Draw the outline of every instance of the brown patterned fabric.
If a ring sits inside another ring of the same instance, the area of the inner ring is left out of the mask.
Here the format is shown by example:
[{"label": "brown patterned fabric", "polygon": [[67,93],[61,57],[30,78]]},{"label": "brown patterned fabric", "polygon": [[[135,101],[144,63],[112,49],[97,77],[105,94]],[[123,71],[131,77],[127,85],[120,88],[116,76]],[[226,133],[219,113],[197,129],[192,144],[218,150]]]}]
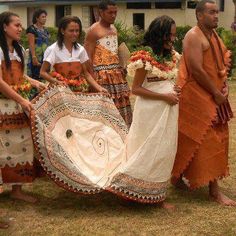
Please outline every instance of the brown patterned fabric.
[{"label": "brown patterned fabric", "polygon": [[121,115],[125,121],[128,127],[130,127],[132,120],[132,112],[129,98],[130,94],[130,90],[127,82],[125,76],[123,69],[119,65],[119,60],[118,55],[113,53],[101,45],[97,44],[95,50],[93,62],[96,76],[96,81],[102,86],[108,90],[111,95],[114,102]]},{"label": "brown patterned fabric", "polygon": [[5,167],[1,169],[2,171],[3,184],[4,183],[28,183],[32,182],[35,178],[35,170],[34,166],[28,163],[24,165],[18,164],[14,167],[5,166]]},{"label": "brown patterned fabric", "polygon": [[10,85],[15,85],[23,83],[24,79],[23,76],[23,72],[21,68],[21,63],[15,60],[12,60],[11,62],[11,66],[10,70],[7,70],[6,66],[5,61],[2,61],[1,65],[2,73],[2,77],[5,82]]},{"label": "brown patterned fabric", "polygon": [[[2,173],[3,183],[11,183],[15,184],[28,183],[33,181],[35,177],[35,169],[33,163],[33,145],[30,133],[29,126],[29,121],[27,117],[23,111],[20,105],[10,99],[0,98],[1,105],[0,108],[0,143],[5,144],[0,147],[1,152],[0,155],[0,164]],[[12,85],[18,85],[24,82],[23,72],[21,68],[21,63],[15,60],[11,60],[11,69],[7,71],[5,63],[3,60],[1,66],[3,79],[7,84]],[[28,134],[29,138],[26,142],[22,130],[26,130],[28,126]],[[11,133],[14,131],[14,134]],[[24,159],[23,161],[22,156]]]},{"label": "brown patterned fabric", "polygon": [[83,81],[87,86],[89,89],[89,86],[87,82],[84,78],[83,72],[82,70],[82,66],[80,62],[64,62],[62,63],[58,63],[54,65],[54,68],[56,72],[60,74],[64,77],[70,80],[80,80],[82,79]]},{"label": "brown patterned fabric", "polygon": [[[15,113],[11,114],[5,114],[0,107],[0,130],[3,129],[14,129],[21,128],[29,126],[26,115],[24,113],[20,112]],[[23,83],[24,79],[23,76],[23,72],[21,69],[21,63],[15,60],[11,60],[11,69],[7,71],[6,65],[4,61],[2,61],[1,65],[2,73],[2,77],[5,82],[10,85],[17,85],[21,83]],[[7,107],[9,105],[7,101],[7,99],[4,105],[5,106]],[[17,111],[18,107],[16,107]]]},{"label": "brown patterned fabric", "polygon": [[[208,184],[212,181],[224,176],[228,175],[228,140],[229,136],[227,123],[215,122],[218,120],[217,113],[217,107],[211,95],[207,92],[196,82],[188,68],[183,56],[179,69],[179,75],[177,83],[182,87],[180,102],[179,123],[179,130],[178,149],[174,166],[172,173],[173,177],[171,182],[175,183],[182,176],[186,177],[189,182],[190,188],[194,189]],[[220,49],[216,40],[213,36],[211,39],[216,52],[217,58],[214,57],[211,48],[203,52],[203,67],[219,90],[222,90],[223,87],[227,78],[226,72],[223,76],[216,70],[215,60],[218,60],[222,69],[226,69],[222,61],[220,54]],[[222,50],[224,53],[225,61],[228,60],[228,54],[226,49],[222,42],[221,43]]]}]

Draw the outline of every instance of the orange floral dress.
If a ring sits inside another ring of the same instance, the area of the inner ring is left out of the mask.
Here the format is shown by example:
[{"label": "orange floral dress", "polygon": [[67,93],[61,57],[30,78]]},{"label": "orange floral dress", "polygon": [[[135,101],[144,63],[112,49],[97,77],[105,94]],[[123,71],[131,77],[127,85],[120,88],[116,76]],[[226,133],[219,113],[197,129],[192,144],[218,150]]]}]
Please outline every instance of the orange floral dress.
[{"label": "orange floral dress", "polygon": [[126,77],[123,71],[119,65],[118,49],[117,34],[113,34],[102,38],[98,40],[96,46],[93,60],[94,70],[96,74],[97,82],[102,86],[108,90],[112,97],[115,104],[121,115],[125,121],[128,127],[130,127],[132,120],[132,112],[129,99],[130,91],[128,84],[125,78]]},{"label": "orange floral dress", "polygon": [[[34,159],[34,151],[30,128],[29,125],[29,121],[22,108],[19,104],[12,100],[5,97],[1,93],[0,104],[0,166],[2,173],[2,177],[3,183],[19,184],[23,183],[32,182],[35,177],[35,170],[33,161]],[[21,63],[17,60],[11,60],[11,69],[7,70],[4,60],[1,60],[2,79],[8,84],[14,87],[24,83],[25,81],[23,76],[23,72],[21,68]]]},{"label": "orange floral dress", "polygon": [[[87,92],[89,88],[89,86],[83,74],[83,70],[82,65],[84,63],[89,59],[86,51],[82,45],[78,44],[77,44],[72,48],[72,52],[70,53],[67,49],[63,43],[63,45],[61,49],[56,41],[55,43],[48,47],[44,55],[44,61],[49,62],[51,66],[55,71],[55,72],[59,73],[62,77],[66,79],[66,81],[64,80],[73,92]],[[56,76],[55,75],[56,79],[60,79]]]}]

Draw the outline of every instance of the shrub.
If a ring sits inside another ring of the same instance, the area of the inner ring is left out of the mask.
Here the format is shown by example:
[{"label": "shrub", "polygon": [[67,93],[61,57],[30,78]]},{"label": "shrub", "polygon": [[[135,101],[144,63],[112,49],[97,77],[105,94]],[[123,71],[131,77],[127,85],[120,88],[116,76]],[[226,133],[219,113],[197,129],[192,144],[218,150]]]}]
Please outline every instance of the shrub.
[{"label": "shrub", "polygon": [[182,53],[182,42],[186,34],[191,28],[191,26],[177,26],[176,31],[176,39],[174,45],[175,50],[180,53]]},{"label": "shrub", "polygon": [[232,68],[236,68],[236,38],[236,34],[234,33],[230,30],[226,30],[222,27],[221,27],[217,29],[217,32],[223,41],[225,45],[232,53],[231,60],[232,58]]},{"label": "shrub", "polygon": [[[57,39],[57,30],[59,30],[55,27],[47,27],[48,30],[50,35],[49,41],[49,45],[53,44]],[[21,42],[22,46],[26,49],[29,48],[28,39],[27,40],[26,30],[24,29],[21,36]],[[85,32],[83,30],[82,33],[80,37],[79,42],[81,44],[83,44],[85,36]]]},{"label": "shrub", "polygon": [[[135,27],[128,28],[124,23],[120,22],[116,22],[115,25],[117,29],[118,33],[118,42],[119,44],[123,42],[125,42],[127,46],[131,52],[138,48],[141,45],[143,38],[145,32],[143,30],[139,30]],[[174,45],[176,50],[180,53],[182,53],[182,41],[184,37],[187,32],[191,27],[189,26],[179,26],[181,27],[177,27],[177,35],[176,40]]]},{"label": "shrub", "polygon": [[125,42],[130,51],[131,52],[138,48],[141,45],[144,34],[144,31],[142,30],[138,30],[138,28],[137,27],[129,28],[123,23],[119,21],[115,23],[115,27],[117,28],[118,34],[118,42],[119,46],[122,42]]},{"label": "shrub", "polygon": [[[116,26],[118,33],[118,40],[119,44],[123,42],[125,42],[127,46],[131,52],[138,48],[140,45],[142,41],[144,35],[144,31],[141,31],[134,27],[135,28],[128,28],[124,23],[120,22],[116,22],[115,26]],[[236,34],[233,34],[231,30],[226,30],[222,27],[218,27],[217,32],[222,39],[227,48],[232,51],[232,68],[236,68]],[[177,29],[176,36],[176,40],[174,44],[175,50],[179,52],[180,53],[182,53],[182,42],[186,34],[191,28],[191,26],[178,26]]]}]

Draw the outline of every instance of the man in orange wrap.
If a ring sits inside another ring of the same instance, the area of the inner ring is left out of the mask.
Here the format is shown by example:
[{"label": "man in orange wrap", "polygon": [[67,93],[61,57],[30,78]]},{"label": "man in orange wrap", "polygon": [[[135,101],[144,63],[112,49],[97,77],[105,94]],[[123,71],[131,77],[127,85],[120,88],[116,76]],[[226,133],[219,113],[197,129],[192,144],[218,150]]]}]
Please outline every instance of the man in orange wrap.
[{"label": "man in orange wrap", "polygon": [[121,67],[119,63],[118,50],[118,39],[117,30],[114,25],[117,13],[117,7],[115,1],[111,0],[102,0],[98,5],[100,20],[92,25],[88,30],[85,40],[84,45],[90,59],[90,72],[94,77],[97,83],[106,89],[110,94],[113,100],[115,105],[123,118],[128,127],[130,127],[132,120],[132,112],[129,98],[130,90],[128,84],[126,80],[126,76],[124,71]]},{"label": "man in orange wrap", "polygon": [[217,180],[228,175],[228,138],[229,136],[227,123],[232,116],[232,112],[227,98],[228,94],[227,77],[227,73],[230,62],[230,54],[217,34],[215,30],[218,23],[218,8],[214,1],[204,0],[198,3],[196,8],[197,26],[193,27],[185,36],[183,44],[183,56],[180,64],[178,81],[177,82],[182,89],[180,101],[178,149],[174,166],[172,173],[172,182],[176,185],[180,184],[183,179],[190,189],[195,189],[205,185],[209,185],[209,194],[212,199],[220,204],[227,205],[236,206],[236,202],[230,199],[220,192]]}]

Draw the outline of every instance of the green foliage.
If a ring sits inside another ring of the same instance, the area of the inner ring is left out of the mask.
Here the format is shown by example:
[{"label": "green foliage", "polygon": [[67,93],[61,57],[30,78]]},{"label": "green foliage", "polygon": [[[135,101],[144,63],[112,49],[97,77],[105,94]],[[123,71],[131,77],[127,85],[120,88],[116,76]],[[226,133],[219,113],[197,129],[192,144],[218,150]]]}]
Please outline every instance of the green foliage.
[{"label": "green foliage", "polygon": [[54,43],[57,39],[57,33],[58,29],[55,27],[47,27],[48,31],[50,35],[49,42],[50,45]]},{"label": "green foliage", "polygon": [[[124,23],[120,22],[116,22],[115,26],[116,26],[118,33],[118,40],[119,44],[123,42],[125,42],[127,46],[131,52],[135,50],[140,47],[143,39],[144,33],[144,31],[141,31],[136,28],[128,28]],[[222,39],[227,48],[232,51],[232,67],[236,69],[236,35],[234,32],[233,34],[231,30],[226,30],[222,27],[217,28],[217,32]],[[174,46],[175,50],[179,52],[180,53],[182,53],[182,42],[186,34],[191,28],[191,26],[179,26],[177,27],[176,40]]]},{"label": "green foliage", "polygon": [[[144,30],[139,30],[135,27],[127,27],[124,23],[119,21],[115,23],[118,33],[118,41],[119,45],[123,42],[125,42],[131,53],[132,52],[136,50],[136,49],[140,47],[143,39],[144,34]],[[232,51],[232,64],[233,68],[236,68],[236,34],[234,33],[230,30],[226,30],[222,27],[217,28],[217,32],[222,39],[227,48]],[[182,53],[182,42],[186,33],[192,28],[189,26],[178,26],[177,29],[177,35],[176,40],[174,44],[175,50],[179,52],[180,53]],[[50,44],[54,43],[56,41],[57,35],[57,28],[53,27],[49,27],[47,28],[50,34]],[[23,29],[21,40],[22,45],[26,49],[29,47],[25,29],[24,31]],[[79,41],[80,44],[83,44],[85,36],[85,32],[83,31]]]},{"label": "green foliage", "polygon": [[144,33],[144,31],[142,30],[138,30],[137,27],[129,28],[122,22],[121,23],[120,21],[115,23],[115,27],[117,28],[118,34],[118,41],[119,45],[123,42],[125,42],[130,51],[131,52],[135,51],[141,44],[143,39]]},{"label": "green foliage", "polygon": [[186,34],[191,28],[191,26],[177,26],[176,31],[176,39],[174,45],[175,50],[180,53],[182,53],[182,42]]},{"label": "green foliage", "polygon": [[[128,28],[124,23],[120,22],[116,22],[115,25],[117,29],[118,33],[118,41],[120,45],[124,41],[131,52],[135,50],[140,47],[143,40],[144,32],[143,30],[139,31],[136,27],[130,28]],[[187,32],[191,27],[189,26],[181,26],[177,27],[177,35],[175,43],[175,48],[180,54],[182,51],[182,41],[184,37]]]},{"label": "green foliage", "polygon": [[[49,42],[50,45],[54,43],[57,39],[57,33],[58,29],[55,27],[47,27],[48,30],[50,35]],[[26,30],[24,29],[21,36],[21,42],[22,46],[26,49],[29,48],[28,39],[27,40]],[[83,44],[85,36],[85,32],[83,30],[82,33],[80,37],[79,42],[81,44]]]},{"label": "green foliage", "polygon": [[236,68],[236,37],[236,33],[234,33],[230,30],[226,30],[222,27],[221,27],[217,29],[217,32],[223,41],[225,45],[232,53],[231,60],[232,58],[232,67],[235,68]]},{"label": "green foliage", "polygon": [[28,40],[26,35],[26,31],[24,28],[21,35],[21,43],[25,50],[26,49],[28,48]]}]

